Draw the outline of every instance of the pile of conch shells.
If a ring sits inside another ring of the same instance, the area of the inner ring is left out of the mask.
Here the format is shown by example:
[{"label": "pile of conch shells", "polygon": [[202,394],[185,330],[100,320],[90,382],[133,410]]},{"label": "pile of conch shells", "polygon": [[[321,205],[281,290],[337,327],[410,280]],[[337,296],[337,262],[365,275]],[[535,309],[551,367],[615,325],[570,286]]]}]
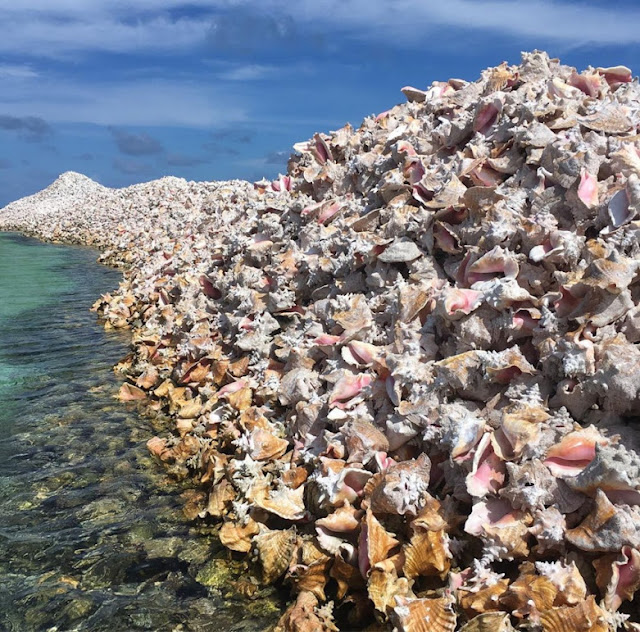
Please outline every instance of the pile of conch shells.
[{"label": "pile of conch shells", "polygon": [[[175,433],[149,440],[149,449],[177,475],[192,476],[200,490],[187,509],[195,520],[219,521],[222,544],[255,560],[263,582],[284,582],[294,594],[277,630],[393,629],[408,632],[540,630],[546,632],[640,630],[640,448],[634,423],[640,412],[640,87],[626,67],[588,69],[581,74],[540,52],[524,54],[521,65],[487,69],[478,81],[434,82],[429,89],[403,88],[407,103],[295,146],[287,173],[274,181],[218,183],[191,195],[185,182],[177,203],[144,229],[130,210],[103,223],[112,234],[107,259],[129,263],[122,287],[96,304],[110,326],[133,328],[134,353],[119,366],[128,377],[119,396],[174,415]],[[94,217],[116,212],[107,204]]]}]

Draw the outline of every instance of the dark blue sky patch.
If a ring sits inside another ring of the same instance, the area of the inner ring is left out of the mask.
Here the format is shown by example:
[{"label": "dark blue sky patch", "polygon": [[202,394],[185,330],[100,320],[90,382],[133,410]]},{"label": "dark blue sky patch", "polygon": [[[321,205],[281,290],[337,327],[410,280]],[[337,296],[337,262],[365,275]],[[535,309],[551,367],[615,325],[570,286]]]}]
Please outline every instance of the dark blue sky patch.
[{"label": "dark blue sky patch", "polygon": [[144,132],[136,133],[132,133],[121,129],[113,128],[108,128],[113,136],[119,151],[123,154],[134,156],[150,155],[162,153],[164,149],[161,143],[155,138]]}]

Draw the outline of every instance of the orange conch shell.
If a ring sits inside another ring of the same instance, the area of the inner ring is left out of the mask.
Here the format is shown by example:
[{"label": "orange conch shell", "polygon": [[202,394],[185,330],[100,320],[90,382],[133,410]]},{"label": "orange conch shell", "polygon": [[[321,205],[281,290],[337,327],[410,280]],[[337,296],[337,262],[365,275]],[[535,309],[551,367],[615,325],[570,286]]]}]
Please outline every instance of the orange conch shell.
[{"label": "orange conch shell", "polygon": [[513,632],[514,630],[510,622],[508,614],[500,612],[487,612],[477,616],[460,628],[460,632]]},{"label": "orange conch shell", "polygon": [[399,632],[455,632],[457,617],[453,605],[453,600],[449,597],[445,597],[430,599],[415,599],[399,596],[396,600],[397,605],[391,610],[391,619]]},{"label": "orange conch shell", "polygon": [[444,531],[424,531],[420,530],[415,533],[409,544],[404,547],[405,560],[403,570],[405,576],[411,579],[420,576],[437,576],[444,578],[449,571],[451,554],[448,548],[448,537]]},{"label": "orange conch shell", "polygon": [[126,382],[121,385],[118,395],[118,398],[122,401],[138,401],[145,400],[147,396],[146,392],[140,388],[128,382]]},{"label": "orange conch shell", "polygon": [[543,632],[612,632],[606,612],[596,605],[594,596],[590,595],[586,600],[575,606],[571,607],[567,606],[555,607],[540,613],[540,621]]},{"label": "orange conch shell", "polygon": [[255,550],[262,569],[262,581],[266,584],[271,584],[284,574],[289,567],[293,555],[297,540],[297,536],[294,530],[266,530],[253,538],[253,547]]},{"label": "orange conch shell", "polygon": [[322,551],[314,540],[305,539],[298,548],[287,574],[287,580],[292,583],[295,592],[309,591],[322,601],[326,600],[324,589],[329,579],[328,572],[333,560]]},{"label": "orange conch shell", "polygon": [[311,592],[306,591],[300,593],[294,603],[289,607],[273,629],[273,632],[338,632],[338,628],[318,608],[319,602],[317,597]]},{"label": "orange conch shell", "polygon": [[362,523],[359,542],[359,550],[358,554],[360,571],[365,578],[369,569],[379,562],[386,560],[389,556],[391,551],[401,543],[382,527],[382,525],[369,508]]},{"label": "orange conch shell", "polygon": [[518,578],[509,586],[507,590],[500,598],[500,603],[514,615],[519,618],[524,618],[541,610],[546,610],[553,607],[558,589],[548,578],[536,574],[533,564],[525,562],[521,567],[521,572]]},{"label": "orange conch shell", "polygon": [[259,428],[254,428],[248,438],[249,450],[249,454],[253,460],[268,460],[278,458],[284,454],[289,446],[289,442],[285,439],[277,437],[267,430]]},{"label": "orange conch shell", "polygon": [[239,552],[246,553],[251,550],[252,536],[259,534],[259,526],[253,519],[249,518],[249,520],[244,524],[231,520],[226,520],[221,527],[219,533],[219,538],[222,545],[231,550]]},{"label": "orange conch shell", "polygon": [[388,560],[375,565],[371,570],[367,585],[367,589],[369,597],[377,610],[383,613],[387,612],[388,608],[393,608],[397,603],[397,599],[407,596],[413,596],[409,585],[409,581],[405,578],[398,578],[395,566],[392,561]]},{"label": "orange conch shell", "polygon": [[330,577],[334,579],[338,585],[337,596],[339,600],[343,599],[350,590],[355,591],[365,588],[365,581],[357,566],[352,565],[343,559],[340,555],[336,555],[332,566],[329,573]]},{"label": "orange conch shell", "polygon": [[585,581],[575,563],[575,562],[566,563],[561,560],[550,562],[536,562],[536,569],[540,575],[548,578],[558,590],[553,606],[560,606],[565,605],[572,606],[584,601],[587,595],[587,587]]},{"label": "orange conch shell", "polygon": [[509,579],[501,578],[487,583],[469,587],[460,588],[457,592],[458,601],[460,606],[468,617],[472,617],[487,612],[500,610],[499,598],[504,594],[508,587],[509,583]]}]

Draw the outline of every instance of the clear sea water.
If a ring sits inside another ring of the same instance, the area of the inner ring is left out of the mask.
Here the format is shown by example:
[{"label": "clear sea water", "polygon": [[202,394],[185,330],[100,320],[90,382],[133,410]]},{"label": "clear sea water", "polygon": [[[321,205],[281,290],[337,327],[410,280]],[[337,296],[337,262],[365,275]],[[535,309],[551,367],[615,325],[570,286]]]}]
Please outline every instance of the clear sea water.
[{"label": "clear sea water", "polygon": [[33,630],[152,631],[260,630],[277,620],[278,603],[273,592],[261,591],[250,601],[236,587],[243,583],[242,568],[221,550],[211,525],[194,526],[182,516],[183,490],[146,452],[145,441],[162,428],[115,399],[119,384],[111,367],[128,352],[126,335],[105,332],[89,309],[99,295],[118,286],[120,273],[96,264],[97,253],[89,249],[44,244],[16,234],[0,233],[0,630],[27,632]]}]

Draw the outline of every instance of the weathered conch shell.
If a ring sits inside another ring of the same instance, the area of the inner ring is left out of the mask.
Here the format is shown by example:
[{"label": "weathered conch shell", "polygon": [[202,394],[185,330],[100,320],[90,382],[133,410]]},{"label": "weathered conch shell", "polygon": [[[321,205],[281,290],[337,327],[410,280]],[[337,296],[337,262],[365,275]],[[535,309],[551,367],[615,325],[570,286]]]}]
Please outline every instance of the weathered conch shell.
[{"label": "weathered conch shell", "polygon": [[618,609],[623,601],[633,599],[635,593],[640,586],[640,551],[625,545],[619,554],[608,555],[594,560],[593,564],[596,570],[596,581],[601,591],[604,595],[604,606],[608,609],[614,611]]},{"label": "weathered conch shell", "polygon": [[253,538],[253,546],[256,552],[262,571],[262,581],[266,584],[271,584],[284,574],[289,567],[297,541],[297,536],[294,530],[265,530]]},{"label": "weathered conch shell", "polygon": [[590,595],[586,600],[575,606],[564,606],[551,608],[540,613],[539,617],[543,632],[610,632],[611,630],[606,612],[596,605],[594,596]]},{"label": "weathered conch shell", "polygon": [[395,600],[397,604],[392,610],[390,616],[399,632],[455,632],[457,618],[453,606],[452,598],[445,597],[430,599],[416,599],[405,597],[399,597]]}]

